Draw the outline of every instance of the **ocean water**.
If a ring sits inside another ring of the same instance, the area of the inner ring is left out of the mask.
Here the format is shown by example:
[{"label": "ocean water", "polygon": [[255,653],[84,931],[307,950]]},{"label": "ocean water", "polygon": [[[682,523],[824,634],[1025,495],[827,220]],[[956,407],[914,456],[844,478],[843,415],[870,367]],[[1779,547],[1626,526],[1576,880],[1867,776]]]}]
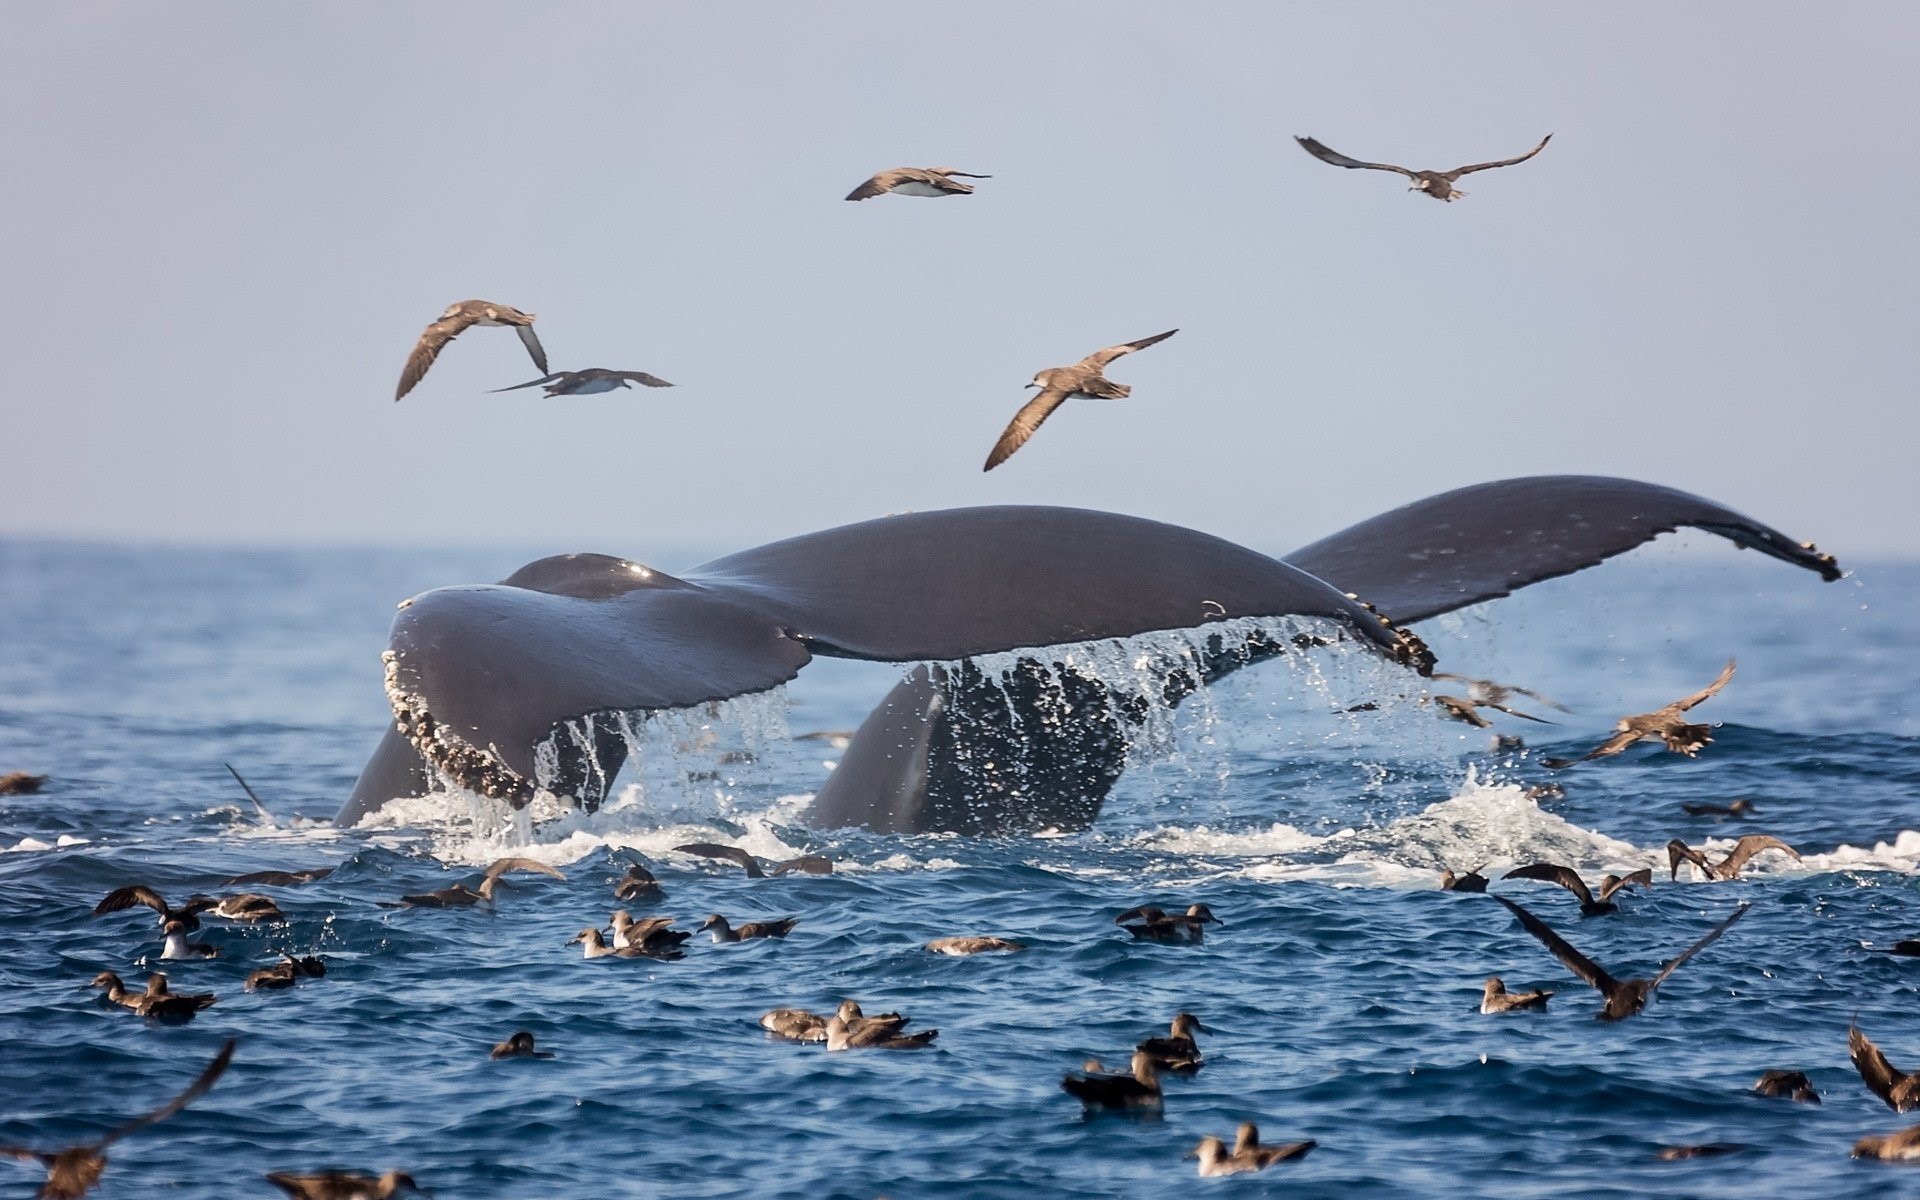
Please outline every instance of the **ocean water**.
[{"label": "ocean water", "polygon": [[[1846,1060],[1847,1023],[1856,1018],[1900,1067],[1920,1066],[1920,962],[1873,949],[1920,932],[1920,566],[1864,563],[1835,585],[1698,535],[1666,539],[1614,563],[1421,627],[1446,668],[1533,686],[1574,709],[1549,726],[1495,717],[1525,748],[1494,751],[1488,733],[1435,719],[1417,680],[1348,651],[1319,651],[1240,672],[1163,723],[1091,832],[1005,839],[905,838],[801,827],[796,818],[835,752],[784,733],[852,727],[898,675],[897,667],[819,661],[784,692],[663,725],[653,757],[606,812],[541,824],[525,848],[569,877],[513,876],[494,910],[383,910],[375,901],[448,885],[512,846],[513,831],[461,799],[439,796],[346,830],[327,825],[384,725],[378,657],[394,601],[435,584],[494,579],[551,548],[237,551],[0,541],[0,767],[53,775],[44,794],[0,799],[0,1141],[51,1148],[98,1134],[180,1089],[229,1035],[241,1039],[233,1067],[207,1098],[113,1147],[103,1198],[268,1195],[267,1170],[403,1168],[440,1197],[1165,1196],[1207,1191],[1325,1196],[1911,1195],[1920,1170],[1850,1160],[1855,1138],[1909,1125],[1865,1091]],[[148,911],[90,917],[100,895],[137,881],[178,899],[246,870],[337,865],[326,881],[272,892],[291,917],[286,927],[205,926],[223,958],[166,965],[175,990],[214,990],[221,1001],[186,1026],[149,1025],[82,988],[101,969],[140,981],[160,951]],[[1567,893],[1532,882],[1496,883],[1614,971],[1646,975],[1744,902],[1749,916],[1667,981],[1648,1012],[1620,1024],[1492,899],[1436,891],[1436,871],[1546,859],[1598,873],[1657,864],[1659,881],[1611,918],[1581,921]],[[568,937],[607,918],[626,861],[648,862],[668,894],[639,913],[801,918],[788,940],[720,947],[698,937],[682,962],[584,961]],[[1114,1065],[1184,1008],[1217,1029],[1197,1077],[1170,1080],[1161,1116],[1086,1118],[1058,1082],[1090,1055]],[[1645,748],[1559,773],[1564,799],[1528,801],[1540,757],[1594,745],[1622,713],[1648,710],[1701,686],[1733,655],[1740,673],[1698,716],[1721,724],[1696,761]],[[771,1006],[829,1008],[844,996],[942,1031],[928,1051],[840,1053],[770,1040],[755,1022]],[[1199,1181],[1184,1153],[1250,1118],[1272,1142],[1315,1138],[1317,1151],[1257,1176]],[[1721,848],[1746,831],[1780,835],[1804,857],[1761,856],[1737,883],[1668,882],[1661,848],[1670,836]],[[1198,948],[1134,943],[1109,920],[1122,908],[1198,901],[1225,919]],[[764,856],[831,854],[836,874],[757,881],[670,848],[689,839],[737,842]],[[326,956],[330,974],[290,992],[244,993],[241,979],[280,948]],[[1545,1014],[1481,1016],[1479,986],[1488,974],[1559,992]],[[1747,1090],[1764,1069],[1804,1069],[1825,1096],[1819,1107],[1758,1099]],[[962,960],[924,953],[928,938],[964,932],[1014,936],[1025,953]],[[491,1063],[487,1047],[522,1027],[555,1059]],[[1740,1158],[1661,1162],[1661,1145],[1743,1143]],[[1745,796],[1759,809],[1746,820],[1688,817],[1679,806]],[[31,1195],[37,1172],[0,1159],[0,1196]],[[223,771],[238,766],[273,810],[265,825]]]}]

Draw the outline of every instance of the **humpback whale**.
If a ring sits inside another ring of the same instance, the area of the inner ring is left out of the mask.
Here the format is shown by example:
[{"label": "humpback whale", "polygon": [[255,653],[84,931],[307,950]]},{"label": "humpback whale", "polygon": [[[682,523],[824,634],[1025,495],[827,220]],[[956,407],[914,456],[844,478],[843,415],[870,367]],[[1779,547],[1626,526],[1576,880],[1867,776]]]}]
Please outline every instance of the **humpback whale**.
[{"label": "humpback whale", "polygon": [[[805,815],[809,824],[901,832],[1009,833],[1088,826],[1124,769],[1128,738],[1156,700],[1170,705],[1231,670],[1329,640],[1349,640],[1418,672],[1431,672],[1432,655],[1407,625],[1597,564],[1678,527],[1700,528],[1833,581],[1842,574],[1833,557],[1714,502],[1654,484],[1607,477],[1541,476],[1477,484],[1408,504],[1276,559],[1197,531],[1135,517],[1067,508],[1001,506],[898,515],[789,539],[712,561],[677,577],[606,554],[571,554],[536,560],[498,584],[438,588],[401,603],[383,660],[394,720],[336,819],[351,824],[395,797],[423,794],[438,774],[467,789],[523,808],[541,791],[597,808],[627,754],[621,722],[777,687],[818,655],[917,664],[863,723]],[[1048,659],[1044,648],[1172,630],[1199,630],[1199,653],[1161,672],[1154,694],[1123,691]],[[1280,638],[1239,618],[1316,617],[1329,633]],[[1013,668],[991,674],[975,660],[1018,650]]]}]

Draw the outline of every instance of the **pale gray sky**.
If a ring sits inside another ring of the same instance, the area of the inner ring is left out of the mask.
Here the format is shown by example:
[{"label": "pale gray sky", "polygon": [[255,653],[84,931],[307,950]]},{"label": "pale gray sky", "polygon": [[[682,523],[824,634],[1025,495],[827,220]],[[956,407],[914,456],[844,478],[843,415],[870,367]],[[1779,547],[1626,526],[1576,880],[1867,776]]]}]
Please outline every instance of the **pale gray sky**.
[{"label": "pale gray sky", "polygon": [[[1920,7],[1909,3],[1328,4],[1123,2],[529,4],[12,3],[1,42],[0,336],[6,340],[0,533],[257,541],[503,541],[658,558],[690,543],[724,549],[898,510],[1003,502],[1062,503],[1140,513],[1280,550],[1410,498],[1486,478],[1551,471],[1628,474],[1707,494],[1848,557],[1920,553],[1914,215],[1920,196]],[[682,386],[560,401],[483,392],[536,375],[509,331],[470,331],[401,405],[391,392],[413,338],[447,303],[473,296],[535,311],[554,366],[647,369]],[[1008,465],[984,477],[979,466],[1035,370],[1177,325],[1181,335],[1113,368],[1132,400],[1071,403]],[[1399,177],[1317,164],[1289,136],[1309,133],[1352,155],[1440,168],[1521,152],[1549,131],[1554,143],[1527,165],[1471,177],[1453,206],[1406,193]],[[971,198],[842,202],[849,188],[884,166],[943,164],[993,174]]]}]

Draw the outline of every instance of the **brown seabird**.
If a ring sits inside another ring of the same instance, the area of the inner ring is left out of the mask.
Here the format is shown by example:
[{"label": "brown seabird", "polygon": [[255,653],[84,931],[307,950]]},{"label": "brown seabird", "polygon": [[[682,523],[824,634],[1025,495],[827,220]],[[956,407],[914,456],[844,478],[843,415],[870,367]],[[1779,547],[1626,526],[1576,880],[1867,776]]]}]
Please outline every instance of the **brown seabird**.
[{"label": "brown seabird", "polygon": [[172,908],[157,892],[142,885],[131,885],[109,892],[92,911],[97,916],[143,905],[156,911],[163,929],[173,921],[184,922],[186,931],[199,929],[198,914],[204,912],[240,923],[256,923],[286,920],[285,915],[271,898],[256,893],[242,893],[220,898],[198,895],[191,896],[179,909]]},{"label": "brown seabird", "polygon": [[1657,1151],[1656,1158],[1661,1161],[1680,1161],[1708,1157],[1716,1157],[1743,1151],[1752,1148],[1744,1144],[1730,1143],[1710,1143],[1702,1144],[1663,1146]]},{"label": "brown seabird", "polygon": [[938,197],[952,195],[971,194],[974,190],[973,185],[958,182],[956,178],[985,179],[993,176],[964,172],[951,167],[917,168],[904,167],[881,171],[857,187],[844,198],[848,201],[861,201],[889,193],[920,197]]},{"label": "brown seabird", "polygon": [[536,1049],[534,1036],[530,1031],[522,1030],[511,1034],[508,1039],[493,1046],[490,1052],[490,1058],[496,1060],[520,1058],[551,1059],[555,1057],[554,1053]]},{"label": "brown seabird", "polygon": [[1852,1157],[1905,1162],[1920,1160],[1920,1125],[1908,1129],[1885,1135],[1869,1136],[1857,1141],[1851,1151]]},{"label": "brown seabird", "polygon": [[188,942],[187,937],[194,927],[186,920],[175,918],[167,921],[163,926],[164,943],[160,959],[170,961],[216,958],[219,954],[218,947],[202,942]]},{"label": "brown seabird", "polygon": [[691,931],[672,929],[675,918],[668,916],[655,916],[636,921],[623,909],[612,913],[610,923],[613,933],[613,946],[620,951],[634,946],[650,954],[661,954],[677,950],[693,936]]},{"label": "brown seabird", "polygon": [[1757,812],[1749,798],[1738,798],[1725,805],[1699,804],[1682,803],[1681,807],[1686,814],[1692,816],[1743,817]]},{"label": "brown seabird", "polygon": [[172,993],[168,990],[166,976],[157,972],[149,977],[145,992],[136,994],[127,992],[118,976],[110,972],[102,972],[94,977],[89,986],[103,989],[106,1000],[147,1018],[175,1022],[189,1020],[201,1010],[217,1002],[217,997],[210,993]]},{"label": "brown seabird", "polygon": [[1783,1098],[1802,1103],[1821,1104],[1821,1099],[1807,1075],[1798,1071],[1767,1070],[1759,1078],[1751,1089],[1755,1094],[1770,1098]]},{"label": "brown seabird", "polygon": [[1512,716],[1540,723],[1552,723],[1544,719],[1514,709],[1496,704],[1487,704],[1446,694],[1433,694],[1430,700],[1441,709],[1441,716],[1483,729],[1492,727],[1492,723],[1480,715],[1477,710],[1482,707],[1492,708]]},{"label": "brown seabird", "polygon": [[564,881],[566,876],[550,865],[531,858],[510,857],[497,860],[488,866],[477,890],[460,883],[429,893],[405,895],[397,902],[378,902],[382,908],[451,908],[493,903],[493,895],[501,876],[511,871],[531,871]]},{"label": "brown seabird", "polygon": [[1681,861],[1690,862],[1710,881],[1724,881],[1737,880],[1744,865],[1758,853],[1769,850],[1779,850],[1799,862],[1801,855],[1787,844],[1769,835],[1746,835],[1737,840],[1732,851],[1717,864],[1710,863],[1702,851],[1690,847],[1678,839],[1669,840],[1667,848],[1670,864],[1670,880],[1677,880],[1677,871]]},{"label": "brown seabird", "polygon": [[904,1050],[924,1048],[938,1038],[938,1029],[929,1029],[909,1034],[900,1031],[899,1027],[876,1021],[867,1021],[851,1026],[844,1017],[837,1013],[825,1023],[825,1040],[828,1051],[839,1051],[856,1048],[870,1048]]},{"label": "brown seabird", "polygon": [[1520,1011],[1545,1011],[1549,1000],[1556,992],[1549,990],[1517,993],[1508,991],[1502,979],[1497,976],[1490,976],[1485,982],[1479,1012],[1491,1015]]},{"label": "brown seabird", "polygon": [[264,1177],[293,1200],[389,1200],[403,1188],[425,1194],[408,1173],[389,1171],[376,1178],[351,1172],[328,1171],[311,1174],[298,1174],[283,1172],[269,1173]]},{"label": "brown seabird", "polygon": [[1026,949],[1022,943],[996,936],[953,936],[934,939],[925,944],[924,948],[933,953],[954,956],[964,956],[1000,952],[1011,953]]},{"label": "brown seabird", "polygon": [[1477,894],[1486,893],[1489,881],[1483,872],[1487,864],[1483,864],[1457,876],[1451,869],[1443,870],[1440,877],[1439,884],[1441,890]]},{"label": "brown seabird", "polygon": [[1087,1073],[1080,1075],[1067,1074],[1062,1081],[1062,1089],[1080,1100],[1087,1110],[1104,1109],[1124,1110],[1162,1107],[1162,1090],[1153,1058],[1144,1050],[1136,1050],[1132,1056],[1130,1074]]},{"label": "brown seabird", "polygon": [[[619,947],[607,945],[601,929],[591,927],[582,930],[565,944],[583,943],[584,957],[590,960],[612,956],[630,959],[646,958],[664,961],[674,961],[684,957],[684,953],[676,943],[648,936]],[[682,941],[690,935],[685,931],[662,931],[678,933]],[[671,918],[654,918],[649,920],[671,921]]]},{"label": "brown seabird", "polygon": [[236,1040],[229,1038],[217,1055],[192,1084],[162,1106],[116,1127],[96,1141],[51,1152],[40,1151],[20,1146],[0,1146],[0,1157],[38,1161],[47,1171],[47,1182],[36,1194],[39,1200],[78,1200],[89,1192],[100,1179],[107,1165],[105,1148],[131,1132],[171,1117],[211,1089],[227,1068],[237,1045]]},{"label": "brown seabird", "polygon": [[634,382],[650,388],[663,388],[675,386],[669,382],[644,372],[620,371],[602,368],[590,368],[585,370],[554,372],[532,381],[499,389],[491,389],[495,393],[545,385],[544,397],[550,398],[558,396],[597,394],[630,387]]},{"label": "brown seabird", "polygon": [[1868,1089],[1878,1096],[1895,1112],[1904,1113],[1920,1109],[1920,1076],[1895,1069],[1878,1047],[1856,1026],[1850,1026],[1848,1039],[1850,1058]]},{"label": "brown seabird", "polygon": [[1547,758],[1542,760],[1546,767],[1558,769],[1589,760],[1616,755],[1642,739],[1658,737],[1670,751],[1692,757],[1712,741],[1712,727],[1707,724],[1693,724],[1683,721],[1682,715],[1715,695],[1726,686],[1735,673],[1736,662],[1730,659],[1717,678],[1705,688],[1653,712],[1624,717],[1616,724],[1616,733],[1603,744],[1574,759]]},{"label": "brown seabird", "polygon": [[710,914],[697,929],[703,931],[710,930],[714,943],[734,943],[755,939],[784,939],[798,923],[799,917],[790,917],[764,922],[748,922],[733,928],[721,914]]},{"label": "brown seabird", "polygon": [[1113,920],[1137,939],[1167,943],[1201,944],[1204,939],[1204,928],[1207,923],[1224,924],[1205,904],[1193,904],[1182,914],[1169,914],[1154,906],[1140,906],[1117,915]]},{"label": "brown seabird", "polygon": [[1105,348],[1094,352],[1073,365],[1038,371],[1027,387],[1039,387],[1041,391],[1021,408],[1006,428],[985,462],[984,471],[991,471],[1023,446],[1051,414],[1069,398],[1120,399],[1130,396],[1131,386],[1112,382],[1104,377],[1103,370],[1117,358],[1163,341],[1177,333],[1176,329],[1135,341]]},{"label": "brown seabird", "polygon": [[264,870],[236,876],[225,881],[224,886],[239,886],[250,885],[284,887],[294,887],[326,878],[334,872],[335,866],[294,871],[274,870]]},{"label": "brown seabird", "polygon": [[1448,202],[1467,193],[1452,186],[1464,175],[1480,171],[1514,165],[1525,161],[1538,154],[1552,137],[1550,132],[1531,150],[1515,158],[1466,165],[1446,172],[1418,171],[1391,164],[1360,161],[1332,150],[1312,137],[1295,136],[1295,140],[1308,152],[1323,162],[1348,169],[1372,169],[1400,173],[1412,181],[1409,190],[1421,191],[1436,199]]},{"label": "brown seabird", "polygon": [[664,890],[658,880],[644,865],[630,863],[626,874],[613,885],[616,899],[629,902],[650,901],[664,898]]},{"label": "brown seabird", "polygon": [[545,374],[550,371],[545,353],[533,328],[535,316],[507,305],[481,300],[466,300],[450,305],[437,320],[426,327],[407,360],[395,394],[396,402],[404,397],[424,376],[448,343],[472,326],[509,326],[514,328],[537,368]]},{"label": "brown seabird", "polygon": [[1545,945],[1564,966],[1603,995],[1605,1002],[1596,1018],[1615,1022],[1642,1011],[1659,985],[1690,958],[1718,938],[1747,912],[1750,906],[1743,904],[1717,926],[1663,966],[1651,979],[1617,980],[1568,943],[1544,923],[1516,903],[1503,896],[1495,896],[1497,900],[1513,912],[1526,930]]},{"label": "brown seabird", "polygon": [[832,873],[832,862],[822,855],[810,854],[764,865],[762,861],[742,848],[710,843],[693,843],[674,846],[674,851],[735,863],[744,869],[748,877],[756,879],[793,873],[823,875]]},{"label": "brown seabird", "polygon": [[1582,918],[1615,913],[1619,907],[1610,900],[1612,896],[1628,886],[1652,886],[1651,868],[1644,868],[1622,877],[1609,874],[1603,878],[1597,899],[1576,871],[1567,866],[1548,863],[1535,863],[1515,868],[1504,875],[1503,879],[1521,878],[1554,883],[1572,892],[1580,901],[1580,910]]},{"label": "brown seabird", "polygon": [[0,775],[0,796],[20,795],[38,793],[49,780],[49,776],[32,774],[25,772],[15,771]]},{"label": "brown seabird", "polygon": [[[761,1026],[776,1036],[789,1040],[807,1042],[821,1042],[827,1039],[826,1027],[832,1016],[818,1014],[802,1009],[783,1008],[769,1011],[760,1017]],[[835,1014],[850,1030],[879,1029],[896,1033],[909,1023],[909,1019],[897,1012],[884,1013],[866,1017],[857,1002],[846,998],[838,1007]]]},{"label": "brown seabird", "polygon": [[1257,1126],[1251,1122],[1244,1122],[1238,1126],[1233,1150],[1229,1152],[1223,1141],[1217,1137],[1205,1137],[1187,1158],[1199,1158],[1198,1174],[1204,1177],[1215,1177],[1262,1170],[1276,1163],[1301,1158],[1317,1147],[1317,1141],[1307,1140],[1271,1146],[1261,1145]]},{"label": "brown seabird", "polygon": [[1149,1037],[1138,1043],[1136,1049],[1152,1058],[1157,1069],[1188,1075],[1196,1073],[1205,1063],[1194,1037],[1195,1032],[1217,1033],[1191,1013],[1181,1012],[1171,1022],[1169,1037]]},{"label": "brown seabird", "polygon": [[300,978],[323,978],[326,973],[325,963],[319,958],[311,956],[296,957],[283,951],[280,963],[250,972],[244,985],[246,991],[279,990],[293,987]]}]

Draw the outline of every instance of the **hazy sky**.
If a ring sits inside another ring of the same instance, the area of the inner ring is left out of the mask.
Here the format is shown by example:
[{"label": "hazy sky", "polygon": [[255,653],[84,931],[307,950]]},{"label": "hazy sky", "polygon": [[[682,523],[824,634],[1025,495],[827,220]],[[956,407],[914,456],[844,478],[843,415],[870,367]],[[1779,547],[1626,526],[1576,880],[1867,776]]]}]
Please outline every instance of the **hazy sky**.
[{"label": "hazy sky", "polygon": [[[239,541],[500,541],[664,559],[688,544],[725,549],[894,511],[1001,502],[1072,504],[1149,515],[1280,550],[1434,490],[1513,474],[1583,472],[1631,475],[1703,493],[1848,557],[1919,553],[1920,333],[1920,7],[1910,3],[1325,4],[1116,2],[521,4],[12,3],[1,42],[0,329],[9,376],[0,400],[0,533]],[[390,398],[412,340],[450,301],[490,298],[535,312],[554,366],[646,369],[681,386],[572,399],[484,392],[537,375],[509,330],[470,330],[402,404]],[[1072,403],[1002,469],[979,467],[1035,370],[1175,326],[1180,336],[1113,367],[1132,400]],[[1555,141],[1532,163],[1468,178],[1452,206],[1408,193],[1399,177],[1322,166],[1289,137],[1309,133],[1352,155],[1440,168],[1517,154],[1551,131]],[[994,175],[971,198],[840,200],[865,175],[893,165],[949,165]]]}]

